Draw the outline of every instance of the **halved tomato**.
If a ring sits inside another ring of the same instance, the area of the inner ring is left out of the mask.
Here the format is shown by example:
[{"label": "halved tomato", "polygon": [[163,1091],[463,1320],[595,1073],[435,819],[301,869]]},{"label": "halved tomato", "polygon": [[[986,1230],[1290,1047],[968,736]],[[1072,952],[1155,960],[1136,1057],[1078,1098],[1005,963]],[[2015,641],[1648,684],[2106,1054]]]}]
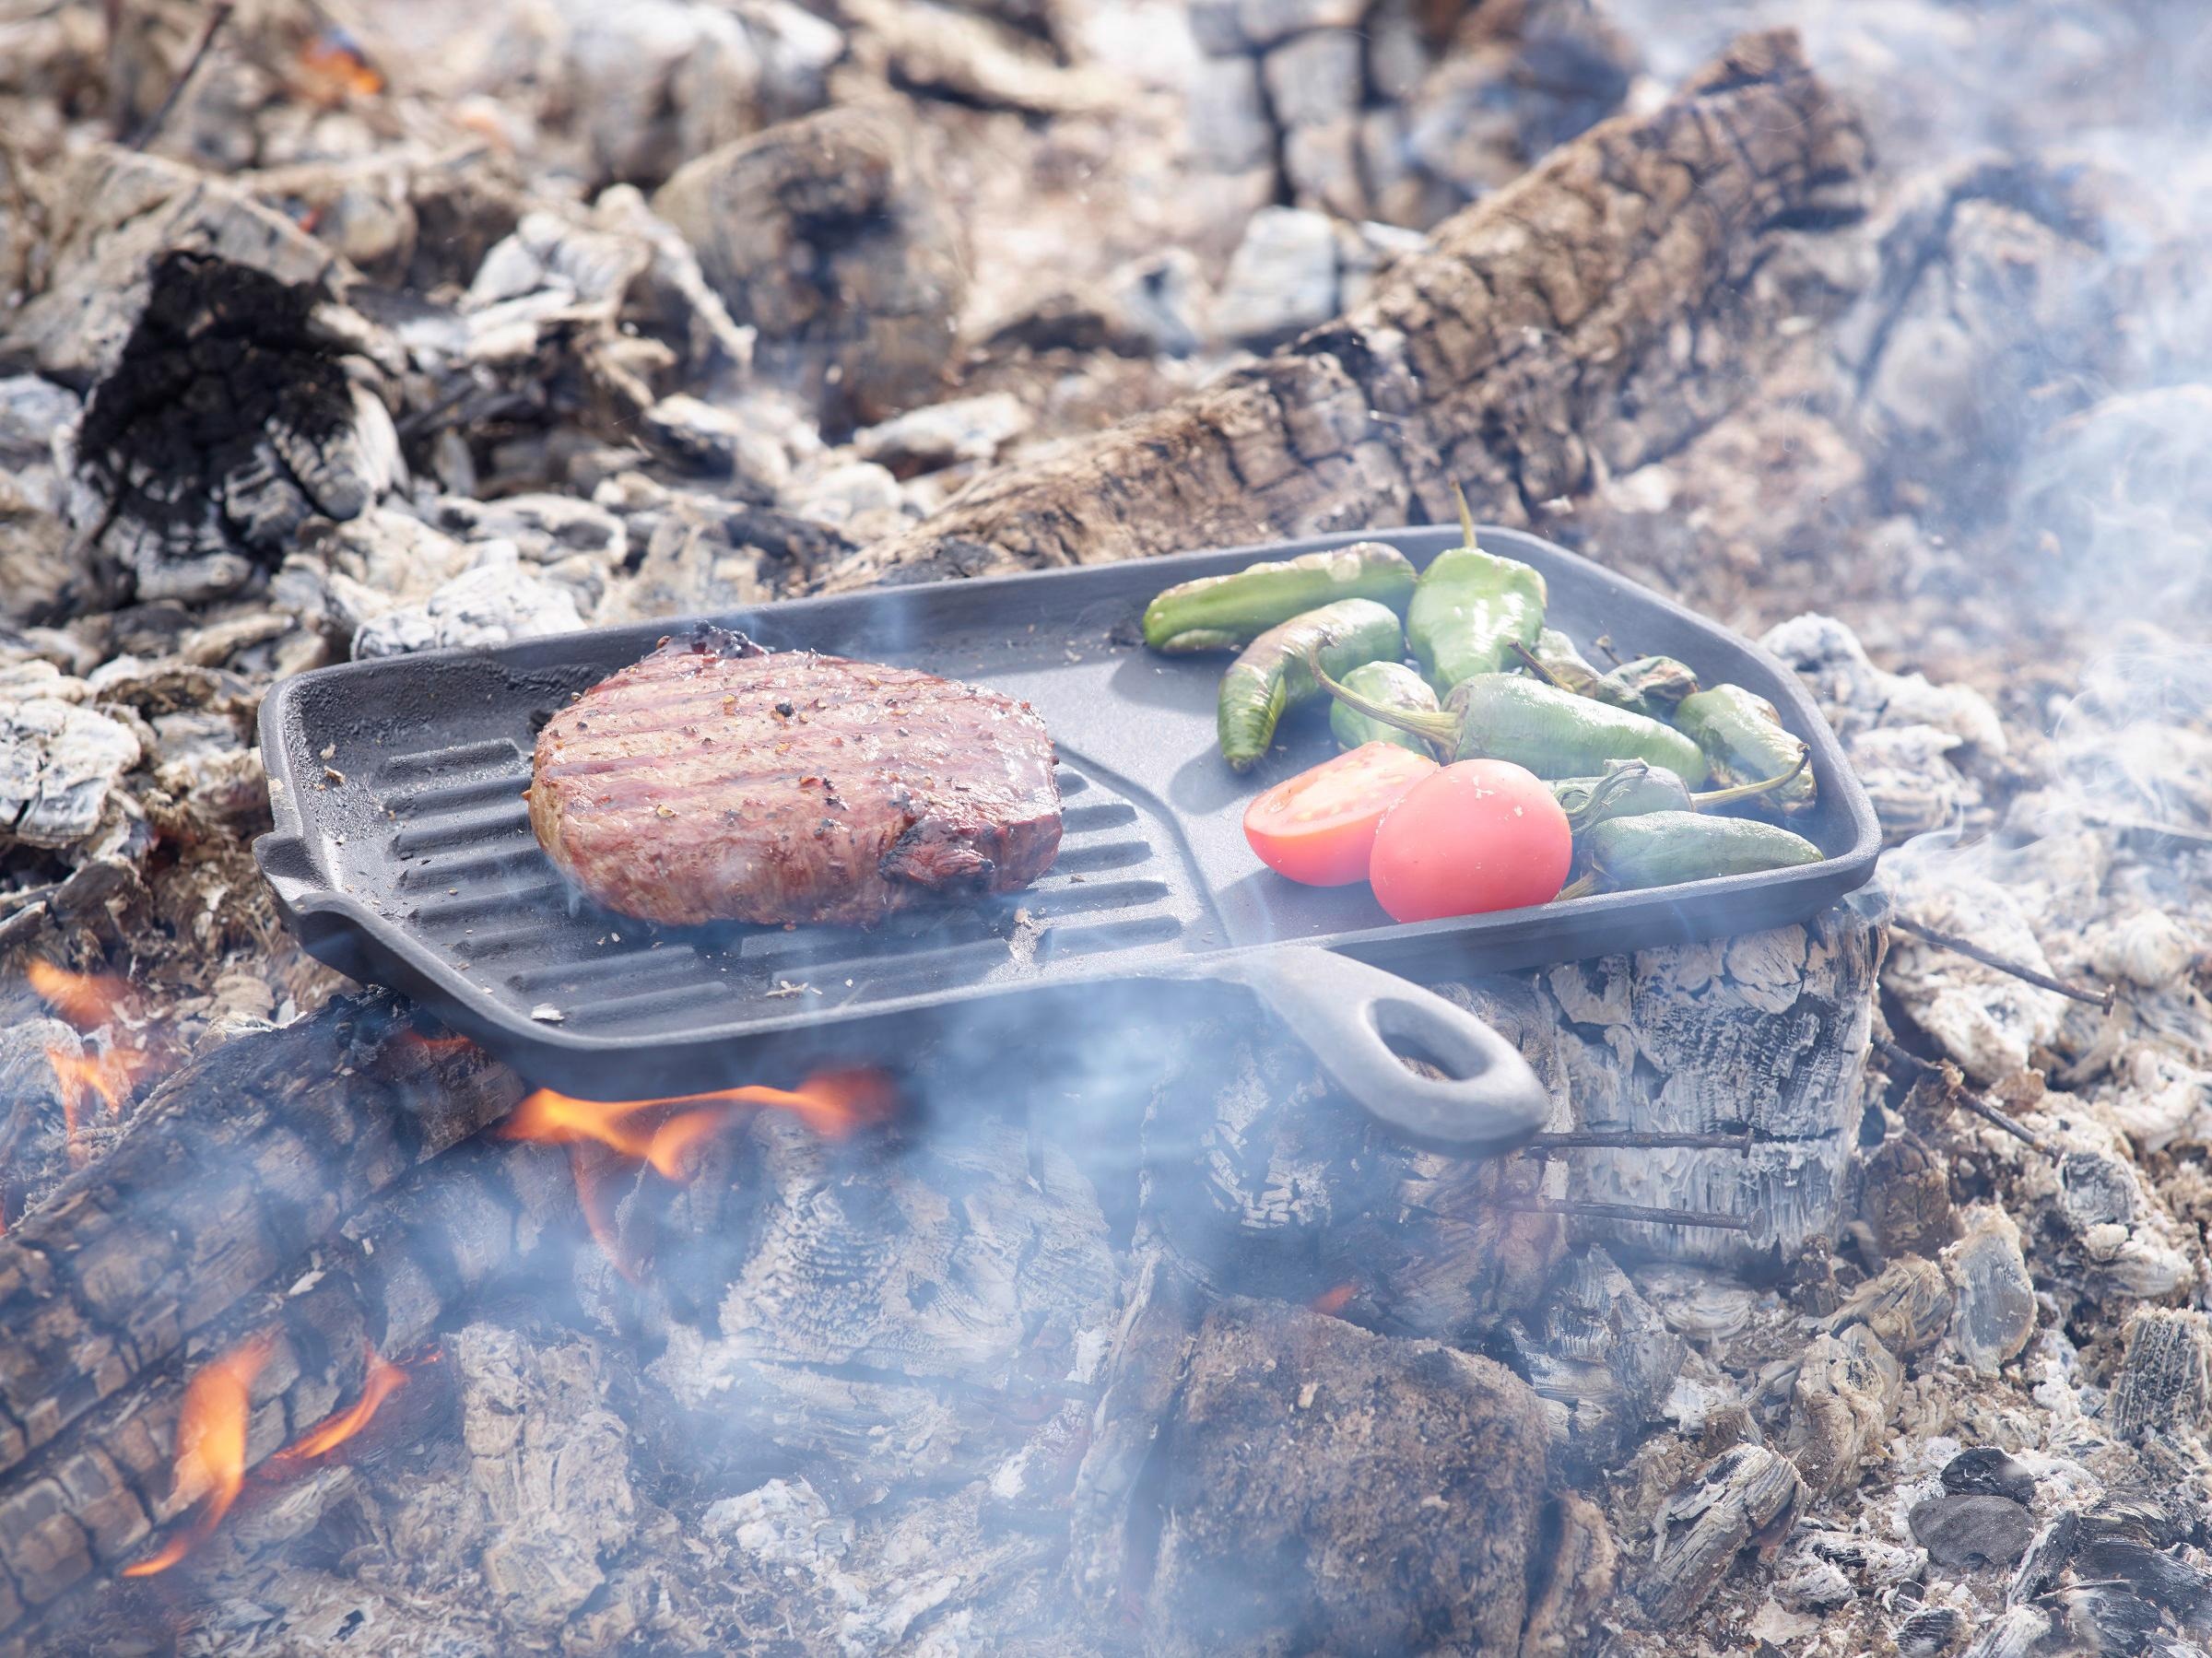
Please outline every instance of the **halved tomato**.
[{"label": "halved tomato", "polygon": [[1308,885],[1336,886],[1365,880],[1377,827],[1382,817],[1410,788],[1439,770],[1436,761],[1390,744],[1373,741],[1269,788],[1251,803],[1242,820],[1246,838],[1263,862],[1287,877]]}]

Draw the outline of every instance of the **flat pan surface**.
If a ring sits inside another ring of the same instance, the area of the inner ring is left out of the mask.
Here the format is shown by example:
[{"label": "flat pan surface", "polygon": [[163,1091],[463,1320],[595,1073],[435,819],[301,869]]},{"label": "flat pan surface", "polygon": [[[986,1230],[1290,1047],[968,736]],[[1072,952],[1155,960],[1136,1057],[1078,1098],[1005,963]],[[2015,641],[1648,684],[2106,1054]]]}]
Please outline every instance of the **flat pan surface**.
[{"label": "flat pan surface", "polygon": [[[912,664],[1027,698],[1047,721],[1061,758],[1067,827],[1058,864],[1030,890],[983,904],[897,916],[879,929],[654,928],[582,903],[536,849],[522,804],[535,729],[573,694],[641,656],[681,622],[594,630],[487,651],[385,659],[320,670],[277,685],[261,712],[276,829],[255,849],[281,905],[314,955],[356,976],[404,988],[537,1081],[609,1096],[711,1087],[744,1070],[750,1045],[805,1028],[854,1051],[877,1019],[1003,993],[1195,967],[1214,953],[1288,941],[1320,944],[1418,978],[1488,971],[1781,924],[1808,916],[1869,878],[1880,840],[1871,807],[1795,677],[1743,640],[1535,536],[1494,528],[1482,544],[1542,570],[1551,591],[1547,620],[1587,648],[1602,633],[1630,653],[1680,656],[1708,683],[1736,682],[1768,698],[1811,747],[1822,805],[1800,829],[1829,855],[1813,866],[1416,926],[1392,925],[1364,888],[1304,889],[1262,868],[1241,838],[1241,811],[1257,792],[1334,751],[1320,711],[1294,714],[1253,774],[1232,774],[1214,747],[1214,697],[1225,657],[1161,658],[1138,644],[1135,623],[1147,598],[1170,582],[1369,537],[1347,534],[1300,543],[797,601],[712,618],[769,644]],[[1377,533],[1422,565],[1459,535],[1434,528]]]}]

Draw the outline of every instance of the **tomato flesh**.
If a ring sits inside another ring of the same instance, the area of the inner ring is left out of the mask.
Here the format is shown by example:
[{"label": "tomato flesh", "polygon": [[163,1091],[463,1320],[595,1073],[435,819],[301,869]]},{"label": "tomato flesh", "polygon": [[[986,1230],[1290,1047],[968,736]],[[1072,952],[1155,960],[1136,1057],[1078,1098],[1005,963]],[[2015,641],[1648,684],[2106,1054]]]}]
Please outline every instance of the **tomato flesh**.
[{"label": "tomato flesh", "polygon": [[1414,922],[1544,904],[1558,895],[1569,874],[1573,851],[1570,824],[1547,784],[1517,764],[1474,758],[1441,768],[1404,794],[1379,825],[1371,853],[1370,876],[1379,903],[1397,922]]},{"label": "tomato flesh", "polygon": [[1293,880],[1314,886],[1347,885],[1366,878],[1378,824],[1407,791],[1440,772],[1436,761],[1390,744],[1374,742],[1347,752],[1268,789],[1251,803],[1242,819],[1246,838],[1264,864]]}]

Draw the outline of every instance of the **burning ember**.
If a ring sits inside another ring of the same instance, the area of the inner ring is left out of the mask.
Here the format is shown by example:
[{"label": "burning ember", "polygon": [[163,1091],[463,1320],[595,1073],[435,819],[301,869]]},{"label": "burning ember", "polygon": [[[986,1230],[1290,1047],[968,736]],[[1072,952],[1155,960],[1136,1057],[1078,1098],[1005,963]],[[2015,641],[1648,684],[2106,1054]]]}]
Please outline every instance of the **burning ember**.
[{"label": "burning ember", "polygon": [[[63,1111],[67,1155],[72,1167],[81,1167],[88,1157],[81,1132],[93,1098],[105,1101],[111,1117],[120,1117],[125,1105],[142,1086],[171,1068],[171,1062],[160,1054],[140,1048],[111,1047],[100,1052],[80,1052],[55,1042],[45,1047],[45,1055],[56,1076]],[[91,1035],[118,1022],[134,995],[131,986],[118,976],[76,973],[35,957],[26,964],[26,976],[35,994],[80,1034]]]},{"label": "burning ember", "polygon": [[335,104],[349,97],[371,97],[384,89],[384,77],[367,59],[359,45],[344,29],[332,28],[300,49],[298,61],[309,95],[321,102]]},{"label": "burning ember", "polygon": [[94,1095],[106,1101],[110,1116],[120,1116],[126,1102],[144,1080],[165,1067],[156,1055],[139,1050],[115,1049],[96,1054],[73,1053],[59,1046],[49,1046],[44,1052],[59,1081],[68,1156],[73,1166],[82,1166],[87,1154],[80,1136],[85,1111]]},{"label": "burning ember", "polygon": [[239,1346],[196,1372],[186,1386],[179,1424],[173,1489],[181,1496],[188,1492],[203,1497],[198,1516],[152,1557],[124,1569],[125,1577],[152,1576],[177,1564],[210,1535],[235,1501],[243,1484],[252,1384],[270,1356],[275,1337],[265,1334]]}]

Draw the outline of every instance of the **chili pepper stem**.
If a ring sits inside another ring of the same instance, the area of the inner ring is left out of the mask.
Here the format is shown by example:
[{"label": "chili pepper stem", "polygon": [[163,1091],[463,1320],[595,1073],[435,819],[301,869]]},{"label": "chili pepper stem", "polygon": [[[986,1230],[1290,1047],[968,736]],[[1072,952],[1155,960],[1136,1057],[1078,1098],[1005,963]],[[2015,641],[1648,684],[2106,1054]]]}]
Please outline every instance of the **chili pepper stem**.
[{"label": "chili pepper stem", "polygon": [[1457,480],[1453,480],[1452,488],[1465,546],[1470,548],[1477,547],[1477,535],[1475,523],[1468,503],[1462,488]]},{"label": "chili pepper stem", "polygon": [[1525,644],[1517,640],[1511,641],[1511,647],[1535,676],[1555,688],[1565,690],[1572,689],[1542,663]]},{"label": "chili pepper stem", "polygon": [[1693,794],[1690,798],[1694,808],[1701,811],[1711,807],[1757,796],[1785,786],[1802,773],[1809,763],[1809,748],[1801,745],[1797,762],[1787,771],[1761,781],[1720,790]]},{"label": "chili pepper stem", "polygon": [[1454,716],[1441,712],[1432,715],[1411,712],[1371,701],[1329,676],[1319,661],[1318,653],[1309,651],[1305,661],[1315,682],[1338,701],[1362,715],[1438,744],[1449,746],[1456,740],[1459,723]]},{"label": "chili pepper stem", "polygon": [[1567,900],[1591,895],[1598,890],[1598,874],[1594,871],[1590,871],[1562,888],[1556,896],[1554,901]]}]

